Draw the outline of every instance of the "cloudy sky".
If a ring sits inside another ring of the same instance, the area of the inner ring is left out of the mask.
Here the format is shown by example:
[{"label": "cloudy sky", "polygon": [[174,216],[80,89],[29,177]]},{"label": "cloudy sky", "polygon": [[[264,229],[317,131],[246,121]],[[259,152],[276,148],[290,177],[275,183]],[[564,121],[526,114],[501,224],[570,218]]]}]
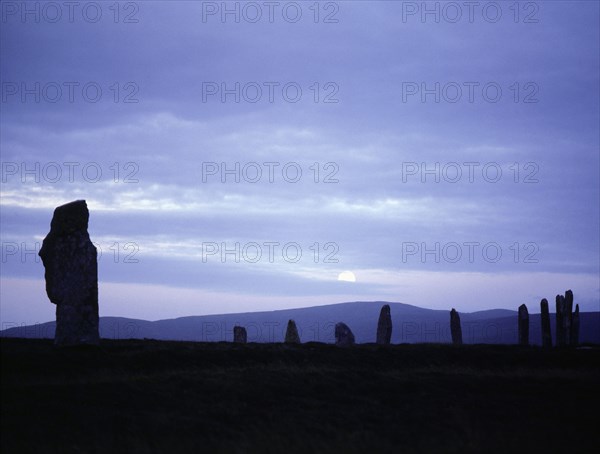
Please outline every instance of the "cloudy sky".
[{"label": "cloudy sky", "polygon": [[488,2],[190,2],[2,2],[1,48],[1,313],[2,327],[53,320],[54,308],[45,295],[42,263],[36,255],[57,205],[84,198],[90,210],[90,237],[99,249],[100,313],[153,320],[189,315],[289,308],[359,300],[398,301],[431,308],[471,311],[528,304],[531,312],[539,312],[539,301],[571,288],[583,311],[599,310],[599,96],[599,3],[590,1]]}]

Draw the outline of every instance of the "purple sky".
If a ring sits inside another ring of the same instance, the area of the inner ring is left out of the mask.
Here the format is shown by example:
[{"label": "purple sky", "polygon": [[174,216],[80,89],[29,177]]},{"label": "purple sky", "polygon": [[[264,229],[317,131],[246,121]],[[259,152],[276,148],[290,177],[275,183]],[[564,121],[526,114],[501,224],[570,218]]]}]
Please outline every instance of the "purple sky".
[{"label": "purple sky", "polygon": [[[179,316],[298,307],[358,300],[386,300],[465,312],[493,308],[516,309],[522,302],[538,313],[539,301],[571,288],[583,311],[599,310],[600,289],[599,152],[599,3],[586,1],[482,2],[469,6],[462,2],[160,2],[17,2],[3,1],[0,38],[2,87],[1,112],[1,328],[54,319],[54,308],[45,295],[42,264],[35,254],[48,230],[54,207],[76,199],[86,199],[91,213],[89,231],[99,250],[100,314],[152,320]],[[343,272],[356,282],[337,280]]]}]

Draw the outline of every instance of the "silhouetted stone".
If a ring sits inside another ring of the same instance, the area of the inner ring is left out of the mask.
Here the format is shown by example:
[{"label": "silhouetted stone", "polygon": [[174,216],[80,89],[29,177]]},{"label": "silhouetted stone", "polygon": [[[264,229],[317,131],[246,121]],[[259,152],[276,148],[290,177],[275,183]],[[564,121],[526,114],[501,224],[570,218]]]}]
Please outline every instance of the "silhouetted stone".
[{"label": "silhouetted stone", "polygon": [[458,312],[453,308],[450,313],[450,322],[452,341],[453,345],[462,345],[462,331],[461,327],[460,318]]},{"label": "silhouetted stone", "polygon": [[392,328],[392,323],[390,310],[390,306],[386,304],[381,309],[377,329],[376,340],[377,344],[389,345],[391,340]]},{"label": "silhouetted stone", "polygon": [[335,329],[335,335],[336,345],[341,346],[347,346],[354,345],[355,341],[355,337],[349,327],[345,324],[340,322],[336,324]]},{"label": "silhouetted stone", "polygon": [[529,345],[529,316],[527,308],[525,304],[522,304],[518,309],[518,341],[520,345],[525,346]]},{"label": "silhouetted stone", "polygon": [[572,318],[571,335],[570,344],[574,347],[578,346],[579,340],[580,324],[579,307],[576,303],[575,313],[574,311]]},{"label": "silhouetted stone", "polygon": [[233,331],[234,335],[234,343],[247,343],[247,333],[245,328],[240,326],[235,326]]},{"label": "silhouetted stone", "polygon": [[289,320],[287,326],[285,337],[285,343],[301,343],[300,338],[298,332],[297,327],[294,320]]},{"label": "silhouetted stone", "polygon": [[87,230],[89,217],[89,212],[85,200],[79,200],[57,207],[54,211],[50,231],[44,240],[39,253],[45,268],[46,291],[50,301],[56,305],[56,320],[55,345],[99,344],[99,337],[97,251],[91,241]]},{"label": "silhouetted stone", "polygon": [[573,340],[579,336],[578,332],[576,336],[572,333],[573,317],[573,293],[571,290],[567,290],[564,296],[560,295],[556,295],[556,314],[557,336],[556,346],[561,347],[568,346],[573,344]]},{"label": "silhouetted stone", "polygon": [[540,304],[541,308],[541,321],[542,343],[543,347],[548,348],[552,346],[551,329],[548,301],[544,298],[542,299]]},{"label": "silhouetted stone", "polygon": [[565,309],[565,298],[560,294],[556,296],[556,346],[561,347],[565,346],[566,342],[564,330],[564,323],[563,321]]},{"label": "silhouetted stone", "polygon": [[563,320],[564,331],[565,345],[569,345],[571,336],[572,313],[573,309],[573,293],[571,290],[567,290],[564,297],[565,301],[565,305],[564,309]]}]

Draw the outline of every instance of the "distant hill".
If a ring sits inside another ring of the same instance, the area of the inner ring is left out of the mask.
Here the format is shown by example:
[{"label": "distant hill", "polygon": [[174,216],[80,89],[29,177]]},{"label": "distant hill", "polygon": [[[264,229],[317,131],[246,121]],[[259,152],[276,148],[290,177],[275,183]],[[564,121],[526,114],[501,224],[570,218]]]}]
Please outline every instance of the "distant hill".
[{"label": "distant hill", "polygon": [[[111,339],[144,339],[203,341],[232,341],[234,325],[246,326],[249,342],[283,342],[288,319],[296,320],[302,342],[316,341],[330,343],[334,342],[334,327],[337,322],[345,322],[352,330],[358,343],[375,342],[376,328],[381,305],[390,304],[393,326],[392,343],[450,342],[449,310],[432,310],[406,304],[377,301],[373,302],[352,302],[304,308],[259,312],[184,317],[153,322],[119,317],[100,317],[100,337]],[[517,311],[495,309],[469,313],[460,313],[464,342],[471,344],[477,343],[496,344],[513,344],[517,342]],[[55,321],[36,325],[14,327],[0,331],[0,337],[54,338]],[[600,343],[600,312],[580,313],[581,322],[580,343]],[[530,344],[541,344],[541,322],[539,314],[530,314]],[[555,334],[555,316],[550,314],[553,339]]]}]

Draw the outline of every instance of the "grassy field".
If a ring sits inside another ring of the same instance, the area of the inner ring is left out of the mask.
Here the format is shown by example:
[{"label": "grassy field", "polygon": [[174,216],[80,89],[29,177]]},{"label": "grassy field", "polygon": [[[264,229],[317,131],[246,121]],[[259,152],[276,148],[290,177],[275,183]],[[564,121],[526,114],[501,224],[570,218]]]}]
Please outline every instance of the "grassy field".
[{"label": "grassy field", "polygon": [[325,452],[506,452],[510,451],[593,452],[600,444],[599,420],[600,404],[600,347],[567,351],[483,345],[457,347],[435,344],[394,345],[386,348],[368,344],[345,349],[316,343],[298,345],[171,342],[144,340],[102,341],[100,348],[55,348],[49,340],[1,339],[1,449],[3,453],[36,452],[47,453],[260,452],[264,453]]}]

